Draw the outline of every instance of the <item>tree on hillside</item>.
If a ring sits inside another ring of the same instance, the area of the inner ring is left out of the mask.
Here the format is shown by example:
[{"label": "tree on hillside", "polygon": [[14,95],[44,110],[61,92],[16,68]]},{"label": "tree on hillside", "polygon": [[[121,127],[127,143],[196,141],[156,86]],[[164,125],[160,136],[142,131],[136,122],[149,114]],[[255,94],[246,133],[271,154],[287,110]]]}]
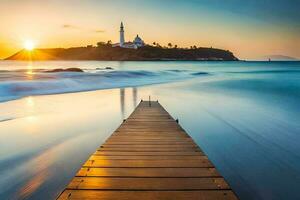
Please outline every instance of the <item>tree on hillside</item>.
[{"label": "tree on hillside", "polygon": [[106,44],[109,46],[113,45],[112,44],[112,41],[110,40],[108,40]]},{"label": "tree on hillside", "polygon": [[106,45],[105,42],[98,42],[97,45],[97,47],[101,47]]},{"label": "tree on hillside", "polygon": [[171,48],[172,48],[172,44],[170,43],[168,43],[168,47]]}]

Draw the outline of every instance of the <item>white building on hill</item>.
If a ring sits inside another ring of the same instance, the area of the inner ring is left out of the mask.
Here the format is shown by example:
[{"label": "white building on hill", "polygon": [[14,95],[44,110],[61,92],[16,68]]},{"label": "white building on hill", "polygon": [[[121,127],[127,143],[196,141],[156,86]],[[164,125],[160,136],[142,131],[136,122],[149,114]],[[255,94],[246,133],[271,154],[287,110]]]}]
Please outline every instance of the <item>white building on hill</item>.
[{"label": "white building on hill", "polygon": [[113,47],[117,47],[128,48],[136,49],[140,47],[143,47],[145,44],[143,40],[137,35],[133,41],[134,42],[125,42],[125,33],[123,24],[121,21],[120,30],[120,42],[112,45]]}]

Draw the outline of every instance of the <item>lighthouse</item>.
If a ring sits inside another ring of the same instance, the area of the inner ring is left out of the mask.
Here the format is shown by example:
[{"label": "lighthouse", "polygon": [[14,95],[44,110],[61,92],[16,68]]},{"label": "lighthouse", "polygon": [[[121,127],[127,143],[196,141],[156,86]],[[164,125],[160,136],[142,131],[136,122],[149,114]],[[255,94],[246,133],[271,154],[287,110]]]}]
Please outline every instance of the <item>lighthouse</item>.
[{"label": "lighthouse", "polygon": [[122,23],[121,21],[120,30],[120,47],[123,47],[125,42],[124,31],[123,21]]},{"label": "lighthouse", "polygon": [[134,41],[125,42],[125,32],[123,22],[121,22],[120,29],[120,38],[119,43],[112,44],[112,47],[117,47],[126,48],[137,49],[141,47],[145,46],[145,44],[143,40],[137,35],[134,40]]}]

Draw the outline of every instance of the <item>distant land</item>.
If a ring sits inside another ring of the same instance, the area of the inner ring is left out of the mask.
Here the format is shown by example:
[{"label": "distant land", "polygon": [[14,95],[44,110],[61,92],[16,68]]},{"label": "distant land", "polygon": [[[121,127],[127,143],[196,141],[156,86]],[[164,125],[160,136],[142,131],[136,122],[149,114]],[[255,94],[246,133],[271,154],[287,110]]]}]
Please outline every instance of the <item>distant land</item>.
[{"label": "distant land", "polygon": [[299,59],[292,57],[284,55],[266,55],[268,56],[264,56],[260,59],[263,60],[268,60],[270,59],[272,61],[298,61]]},{"label": "distant land", "polygon": [[80,47],[66,48],[59,48],[41,49],[37,49],[30,51],[24,49],[9,57],[4,60],[8,60],[79,60],[89,60],[112,61],[154,61],[171,60],[210,61],[236,61],[239,59],[234,56],[232,52],[225,50],[214,48],[210,48],[191,46],[190,48],[168,47],[162,47],[158,45],[154,46],[150,45],[146,45],[137,49],[133,49],[117,47],[112,47],[111,43],[106,43],[100,42],[95,46]]}]

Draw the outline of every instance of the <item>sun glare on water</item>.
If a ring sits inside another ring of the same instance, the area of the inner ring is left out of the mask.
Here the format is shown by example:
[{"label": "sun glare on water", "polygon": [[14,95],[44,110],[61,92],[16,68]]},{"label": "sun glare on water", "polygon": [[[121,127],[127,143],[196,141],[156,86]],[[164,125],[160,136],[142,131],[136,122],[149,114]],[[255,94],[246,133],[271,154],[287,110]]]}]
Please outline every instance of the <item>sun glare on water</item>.
[{"label": "sun glare on water", "polygon": [[30,40],[26,40],[24,43],[24,48],[29,51],[35,50],[34,49],[35,47],[35,43],[34,42]]}]

